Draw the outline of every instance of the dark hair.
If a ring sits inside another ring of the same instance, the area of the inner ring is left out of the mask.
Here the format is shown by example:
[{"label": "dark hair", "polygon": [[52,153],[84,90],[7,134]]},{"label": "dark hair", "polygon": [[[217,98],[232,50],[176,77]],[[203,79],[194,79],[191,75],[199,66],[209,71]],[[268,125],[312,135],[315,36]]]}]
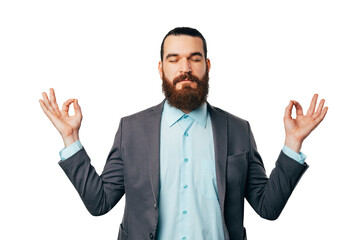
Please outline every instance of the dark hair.
[{"label": "dark hair", "polygon": [[207,46],[206,41],[202,34],[196,29],[188,27],[177,27],[167,33],[167,34],[163,39],[161,46],[161,50],[160,53],[161,57],[161,61],[163,61],[164,47],[164,42],[167,37],[171,35],[177,36],[180,35],[186,35],[190,36],[197,37],[201,38],[203,43],[203,48],[205,56],[205,60],[207,57]]}]

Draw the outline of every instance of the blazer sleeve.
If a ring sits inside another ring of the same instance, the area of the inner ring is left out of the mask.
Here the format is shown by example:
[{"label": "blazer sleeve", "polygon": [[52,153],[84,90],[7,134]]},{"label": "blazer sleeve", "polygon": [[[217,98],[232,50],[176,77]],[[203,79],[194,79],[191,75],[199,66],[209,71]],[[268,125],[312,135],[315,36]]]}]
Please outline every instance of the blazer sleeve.
[{"label": "blazer sleeve", "polygon": [[259,153],[258,154],[256,143],[249,124],[247,121],[248,128],[249,144],[249,164],[247,182],[246,198],[254,210],[263,218],[271,220],[277,219],[281,213],[291,194],[301,177],[308,167],[307,163],[301,164],[289,157],[282,151],[281,151],[276,163],[275,167],[268,178],[266,174],[262,159]]},{"label": "blazer sleeve", "polygon": [[113,145],[107,157],[105,166],[101,175],[99,176],[91,164],[91,161],[84,147],[65,161],[60,161],[59,164],[72,183],[79,194],[86,207],[91,214],[95,216],[103,215],[112,209],[125,193],[124,182],[124,174],[122,154],[121,144],[122,138],[122,120],[121,118],[115,137]]}]

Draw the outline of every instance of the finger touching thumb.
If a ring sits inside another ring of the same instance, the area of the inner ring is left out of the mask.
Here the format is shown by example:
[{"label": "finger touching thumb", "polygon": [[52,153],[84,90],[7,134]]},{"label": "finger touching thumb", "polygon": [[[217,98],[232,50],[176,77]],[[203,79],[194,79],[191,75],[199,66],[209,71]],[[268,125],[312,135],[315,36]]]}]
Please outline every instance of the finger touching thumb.
[{"label": "finger touching thumb", "polygon": [[81,113],[81,109],[79,104],[78,103],[78,99],[75,99],[74,104],[74,110],[79,113]]}]

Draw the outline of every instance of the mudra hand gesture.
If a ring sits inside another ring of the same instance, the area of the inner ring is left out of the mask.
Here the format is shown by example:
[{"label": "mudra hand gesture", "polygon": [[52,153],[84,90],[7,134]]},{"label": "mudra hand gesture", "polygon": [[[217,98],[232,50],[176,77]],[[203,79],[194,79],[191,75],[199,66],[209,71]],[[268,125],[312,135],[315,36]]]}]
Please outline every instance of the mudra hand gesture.
[{"label": "mudra hand gesture", "polygon": [[[316,108],[318,95],[316,93],[312,99],[311,103],[306,115],[303,115],[303,110],[300,104],[296,101],[292,100],[286,108],[284,118],[284,125],[286,134],[285,145],[293,150],[298,153],[301,148],[303,140],[317,127],[324,118],[327,112],[328,107],[323,107],[326,100],[322,99],[319,104],[316,111],[315,110]],[[295,106],[296,110],[296,117],[294,120],[291,115],[293,106]]]},{"label": "mudra hand gesture", "polygon": [[[82,118],[82,112],[77,99],[69,99],[63,104],[61,112],[56,101],[55,93],[54,89],[50,88],[50,102],[47,95],[44,91],[42,94],[44,101],[40,99],[39,101],[42,108],[44,112],[59,132],[63,138],[64,143],[66,147],[79,139],[79,129],[81,124]],[[74,108],[75,116],[69,116],[69,107],[72,102],[74,104]]]}]

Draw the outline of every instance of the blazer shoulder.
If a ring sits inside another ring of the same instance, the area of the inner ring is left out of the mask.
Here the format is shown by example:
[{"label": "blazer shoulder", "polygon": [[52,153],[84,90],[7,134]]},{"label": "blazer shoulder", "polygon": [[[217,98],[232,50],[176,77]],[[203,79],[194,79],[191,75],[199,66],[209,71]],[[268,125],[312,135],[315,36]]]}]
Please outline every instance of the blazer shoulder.
[{"label": "blazer shoulder", "polygon": [[133,121],[135,120],[144,119],[146,117],[147,113],[152,112],[159,112],[161,113],[163,109],[164,99],[162,102],[158,104],[143,110],[137,112],[126,116],[122,117],[123,120],[129,120]]},{"label": "blazer shoulder", "polygon": [[222,114],[226,117],[228,122],[231,124],[240,124],[244,126],[245,126],[249,125],[248,121],[229,112],[222,109],[221,108],[210,105],[211,109],[212,107],[217,113]]}]

